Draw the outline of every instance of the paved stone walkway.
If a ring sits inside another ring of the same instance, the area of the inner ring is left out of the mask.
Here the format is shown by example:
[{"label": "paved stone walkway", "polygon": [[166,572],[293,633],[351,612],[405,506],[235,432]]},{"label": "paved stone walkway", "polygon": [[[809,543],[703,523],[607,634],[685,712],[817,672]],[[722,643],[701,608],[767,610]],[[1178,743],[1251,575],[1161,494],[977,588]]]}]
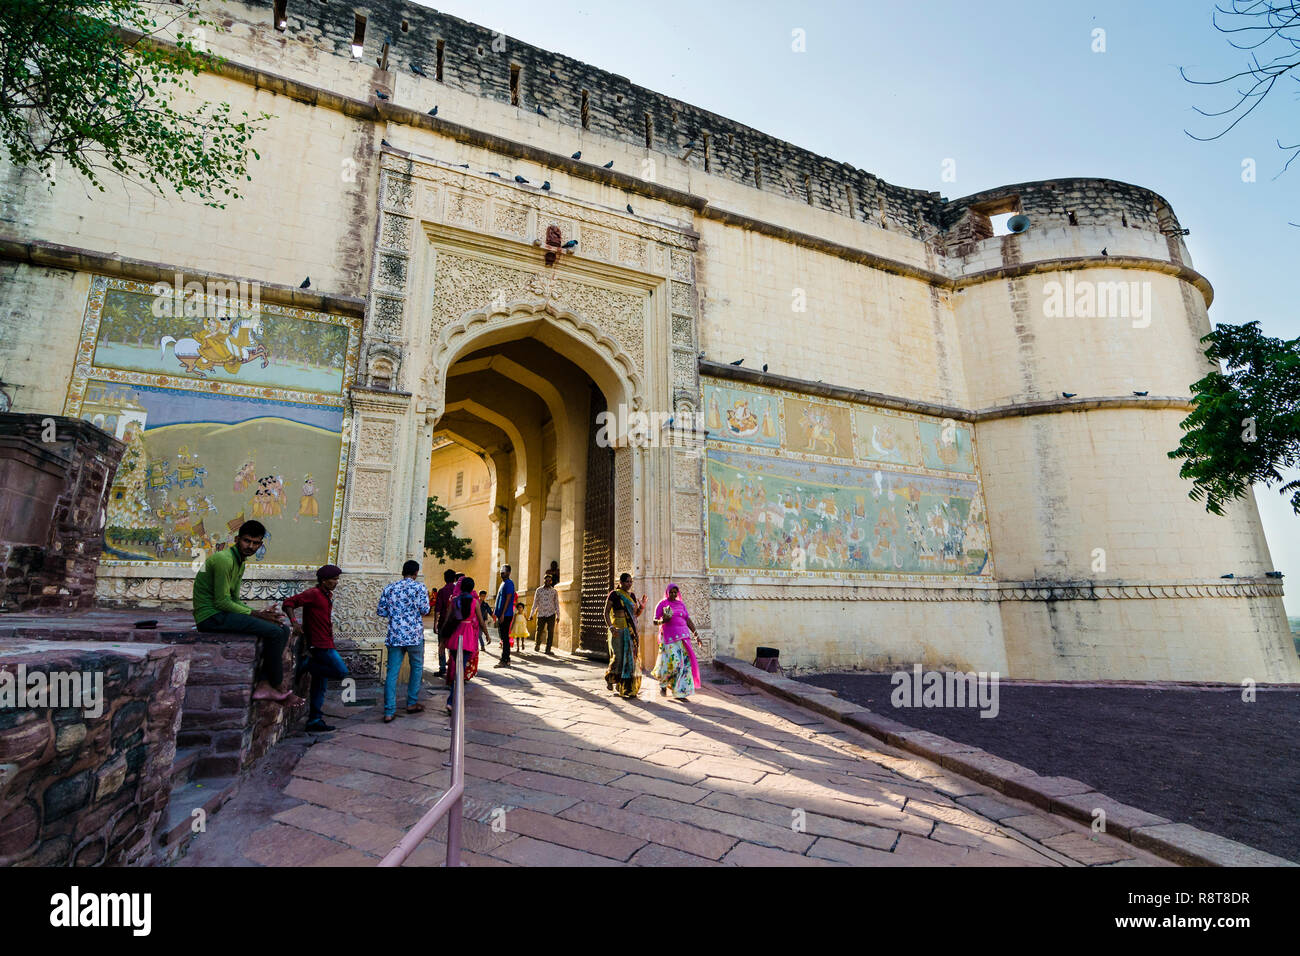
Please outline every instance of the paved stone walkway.
[{"label": "paved stone walkway", "polygon": [[[640,700],[622,700],[605,691],[602,668],[580,659],[529,654],[505,671],[487,656],[467,695],[465,860],[471,865],[1169,865],[1148,853],[998,794],[800,709],[705,671],[705,688],[687,704],[660,699],[656,683],[645,679]],[[382,724],[380,704],[331,708],[335,733],[282,743],[195,840],[180,865],[362,866],[375,864],[447,787],[448,724],[441,691],[425,695],[427,712]],[[444,864],[445,822],[411,856],[408,865]],[[382,696],[382,689],[362,687],[361,697]]]}]

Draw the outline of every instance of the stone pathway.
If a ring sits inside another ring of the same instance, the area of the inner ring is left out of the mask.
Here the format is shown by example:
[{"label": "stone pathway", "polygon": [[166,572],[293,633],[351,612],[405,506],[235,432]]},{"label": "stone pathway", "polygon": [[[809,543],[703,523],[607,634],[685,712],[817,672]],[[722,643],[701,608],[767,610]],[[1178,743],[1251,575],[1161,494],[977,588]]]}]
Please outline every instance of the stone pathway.
[{"label": "stone pathway", "polygon": [[[1169,865],[1164,861],[1111,837],[1020,803],[796,707],[706,671],[704,689],[687,704],[660,699],[656,683],[645,679],[640,700],[621,700],[605,690],[602,668],[577,658],[528,654],[505,671],[488,659],[468,690],[464,859],[471,865],[1031,865]],[[380,703],[330,709],[335,733],[287,741],[258,766],[237,795],[194,840],[181,865],[373,866],[447,788],[448,726],[441,689],[425,696],[427,712],[382,724]],[[408,860],[408,865],[443,865],[446,822],[441,823]],[[381,688],[361,688],[362,697],[383,697]]]}]

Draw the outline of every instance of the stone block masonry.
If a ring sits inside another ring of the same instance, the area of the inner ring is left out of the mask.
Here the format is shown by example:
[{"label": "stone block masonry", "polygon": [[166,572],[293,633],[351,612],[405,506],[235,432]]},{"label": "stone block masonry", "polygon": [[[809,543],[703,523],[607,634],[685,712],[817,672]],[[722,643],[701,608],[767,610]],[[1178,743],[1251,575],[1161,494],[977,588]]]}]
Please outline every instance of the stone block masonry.
[{"label": "stone block masonry", "polygon": [[102,708],[0,706],[0,866],[78,866],[146,864],[150,859],[152,834],[166,808],[182,702],[184,666],[173,647],[146,643],[109,647],[86,642],[61,643],[0,639],[0,671],[15,680],[21,666],[30,686],[34,674],[69,673],[102,674]]},{"label": "stone block masonry", "polygon": [[0,608],[13,609],[89,607],[94,603],[96,570],[102,547],[101,520],[107,504],[111,481],[125,446],[109,434],[84,421],[61,416],[0,413]]},{"label": "stone block masonry", "polygon": [[[15,615],[0,617],[0,641],[6,637],[28,641],[112,642],[114,646],[154,643],[171,647],[176,659],[175,678],[181,690],[181,718],[177,727],[175,747],[199,750],[192,775],[199,778],[233,776],[245,770],[306,719],[306,706],[290,709],[252,701],[253,676],[262,645],[249,635],[200,632],[191,626],[188,614],[171,612],[160,618],[158,629],[137,629],[132,626],[140,610],[101,610],[73,616]],[[293,641],[284,651],[285,674],[293,673]],[[307,677],[295,688],[300,696],[306,696]]]}]

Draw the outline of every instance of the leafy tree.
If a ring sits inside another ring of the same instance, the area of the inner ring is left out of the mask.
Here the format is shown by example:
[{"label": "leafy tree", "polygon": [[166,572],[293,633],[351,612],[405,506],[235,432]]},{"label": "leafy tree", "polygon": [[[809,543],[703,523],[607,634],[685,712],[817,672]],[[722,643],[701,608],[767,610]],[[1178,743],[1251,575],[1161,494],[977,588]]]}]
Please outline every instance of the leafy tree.
[{"label": "leafy tree", "polygon": [[466,560],[473,557],[469,538],[457,537],[454,532],[458,523],[450,519],[449,511],[437,503],[436,495],[428,498],[427,504],[424,547],[440,560]]},{"label": "leafy tree", "polygon": [[1254,482],[1270,486],[1281,483],[1280,494],[1290,493],[1292,510],[1300,515],[1300,480],[1286,481],[1279,470],[1300,465],[1300,339],[1285,340],[1263,336],[1257,321],[1240,326],[1219,325],[1201,341],[1209,343],[1204,353],[1215,363],[1222,362],[1227,371],[1215,370],[1191,386],[1195,409],[1182,423],[1185,433],[1177,449],[1168,453],[1170,458],[1183,459],[1179,476],[1193,480],[1190,498],[1205,501],[1207,510],[1222,516],[1226,503],[1245,497]]},{"label": "leafy tree", "polygon": [[4,0],[0,5],[0,144],[14,165],[38,169],[52,184],[57,161],[62,160],[102,192],[104,177],[115,174],[163,192],[165,182],[181,195],[192,194],[209,206],[225,209],[225,199],[239,199],[237,182],[251,180],[247,170],[249,155],[260,158],[249,142],[271,116],[265,112],[252,119],[244,111],[237,120],[229,104],[204,102],[185,112],[171,106],[177,98],[195,94],[186,77],[219,67],[221,59],[204,52],[206,31],[218,28],[200,17],[195,0]]}]

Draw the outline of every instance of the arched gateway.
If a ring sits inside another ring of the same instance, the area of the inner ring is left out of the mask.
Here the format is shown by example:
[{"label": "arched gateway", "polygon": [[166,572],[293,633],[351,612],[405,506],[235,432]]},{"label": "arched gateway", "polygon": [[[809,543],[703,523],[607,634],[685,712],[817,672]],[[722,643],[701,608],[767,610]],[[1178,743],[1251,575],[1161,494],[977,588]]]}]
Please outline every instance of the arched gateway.
[{"label": "arched gateway", "polygon": [[[696,238],[685,226],[615,214],[599,207],[527,193],[439,165],[387,157],[381,183],[382,205],[360,384],[354,391],[353,441],[341,552],[353,574],[336,612],[343,634],[365,642],[379,634],[369,612],[372,598],[406,557],[421,554],[431,451],[447,438],[478,455],[490,476],[492,579],[480,584],[492,590],[498,566],[508,562],[521,589],[534,590],[552,560],[561,566],[559,647],[597,651],[604,645],[598,607],[619,571],[632,571],[638,590],[657,595],[671,576],[694,597],[703,631],[708,635],[707,589],[703,563],[700,448],[692,430],[695,395],[699,394],[692,259]],[[561,245],[574,239],[602,258],[554,253],[557,234]],[[638,422],[661,422],[675,418],[664,432],[637,429]]]}]

